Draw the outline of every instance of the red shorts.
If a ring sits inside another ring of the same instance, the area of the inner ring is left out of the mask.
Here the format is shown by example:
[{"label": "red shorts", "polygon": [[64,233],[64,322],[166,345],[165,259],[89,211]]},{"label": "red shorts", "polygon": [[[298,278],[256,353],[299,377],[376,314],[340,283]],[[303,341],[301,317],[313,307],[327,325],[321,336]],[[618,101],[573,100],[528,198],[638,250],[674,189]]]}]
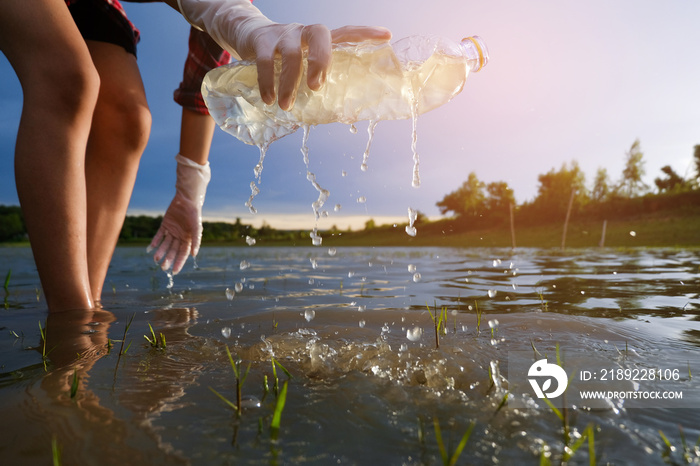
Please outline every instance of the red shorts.
[{"label": "red shorts", "polygon": [[128,52],[136,56],[136,46],[140,38],[140,33],[128,19],[122,6],[118,0],[65,0],[68,7],[81,34],[84,39],[110,43],[123,47]]},{"label": "red shorts", "polygon": [[[137,28],[129,21],[119,0],[65,0],[84,39],[110,43],[123,47],[128,52],[136,56],[136,46],[140,38],[140,34]],[[198,113],[207,115],[208,111],[201,95],[201,85],[205,74],[210,70],[219,66],[229,63],[231,56],[212,40],[209,35],[191,27],[190,33],[188,54],[184,68],[183,79],[178,89],[174,93],[174,100],[183,107]]]}]

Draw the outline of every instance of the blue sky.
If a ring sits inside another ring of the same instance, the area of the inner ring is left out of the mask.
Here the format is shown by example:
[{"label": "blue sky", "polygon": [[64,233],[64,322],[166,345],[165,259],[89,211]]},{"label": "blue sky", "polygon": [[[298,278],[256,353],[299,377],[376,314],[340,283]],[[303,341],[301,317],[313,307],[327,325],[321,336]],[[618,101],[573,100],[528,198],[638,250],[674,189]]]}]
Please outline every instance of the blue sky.
[{"label": "blue sky", "polygon": [[[406,221],[408,206],[435,218],[440,215],[435,203],[459,186],[473,170],[482,181],[507,181],[519,202],[535,198],[538,175],[576,159],[591,184],[598,168],[605,167],[614,182],[620,178],[626,153],[636,138],[641,142],[648,182],[661,175],[660,168],[670,164],[680,175],[694,175],[692,162],[693,146],[700,143],[700,73],[700,3],[684,1],[596,0],[581,2],[554,0],[424,1],[383,1],[323,2],[318,0],[254,1],[271,19],[282,22],[324,23],[332,28],[351,23],[388,26],[396,39],[415,34],[438,34],[458,40],[473,33],[485,38],[492,60],[481,72],[470,76],[463,92],[445,106],[421,116],[418,122],[418,149],[421,159],[421,188],[412,188],[411,121],[379,122],[366,173],[359,169],[366,141],[366,122],[359,123],[357,135],[341,124],[313,127],[310,137],[310,166],[320,185],[332,192],[326,206],[330,217],[318,221],[319,228],[360,226],[371,217],[379,222]],[[171,97],[180,80],[187,46],[188,24],[165,4],[125,4],[130,17],[143,33],[138,57],[154,121],[130,206],[130,213],[162,214],[173,196],[180,110]],[[314,228],[315,222],[311,205],[318,193],[306,179],[299,132],[274,143],[267,156],[254,217],[245,206],[258,154],[257,148],[245,145],[217,128],[210,157],[213,173],[204,210],[205,218],[260,224],[264,222],[276,227]],[[0,58],[0,204],[18,204],[13,177],[14,141],[21,108],[21,88],[5,57]]]}]

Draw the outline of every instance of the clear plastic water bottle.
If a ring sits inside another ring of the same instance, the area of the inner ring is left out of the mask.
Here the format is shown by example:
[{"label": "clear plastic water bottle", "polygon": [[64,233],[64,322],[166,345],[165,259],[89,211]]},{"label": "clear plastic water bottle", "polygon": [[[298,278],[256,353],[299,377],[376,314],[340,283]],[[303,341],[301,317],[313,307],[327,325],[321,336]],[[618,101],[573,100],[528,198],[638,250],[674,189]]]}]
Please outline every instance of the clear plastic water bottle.
[{"label": "clear plastic water bottle", "polygon": [[[488,61],[488,50],[479,36],[468,37],[459,42],[435,36],[412,36],[391,44],[368,42],[335,44],[333,51],[332,64],[323,87],[317,91],[310,90],[306,84],[305,69],[294,107],[289,111],[283,111],[277,104],[267,105],[261,99],[257,83],[257,69],[254,62],[244,61],[220,67],[210,71],[203,80],[202,93],[210,113],[221,128],[245,143],[263,147],[303,126],[338,122],[350,124],[363,120],[375,121],[412,118],[446,103],[461,91],[469,73],[479,71]],[[279,73],[279,59],[275,71]]]}]

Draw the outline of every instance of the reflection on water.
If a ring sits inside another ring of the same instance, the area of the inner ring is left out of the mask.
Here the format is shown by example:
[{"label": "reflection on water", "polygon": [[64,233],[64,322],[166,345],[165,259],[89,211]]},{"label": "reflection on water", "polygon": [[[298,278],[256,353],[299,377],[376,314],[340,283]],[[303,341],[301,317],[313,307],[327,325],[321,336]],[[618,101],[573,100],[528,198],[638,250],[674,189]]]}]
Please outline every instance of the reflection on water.
[{"label": "reflection on water", "polygon": [[[699,255],[697,251],[573,251],[358,248],[205,248],[198,259],[198,269],[182,272],[169,289],[168,279],[140,249],[118,249],[105,286],[104,311],[46,315],[28,248],[0,249],[0,262],[12,268],[12,279],[0,320],[0,411],[3,415],[0,455],[9,464],[47,464],[56,445],[65,464],[259,464],[436,464],[441,462],[432,422],[438,418],[446,443],[453,449],[472,420],[477,423],[461,459],[468,464],[508,464],[537,463],[543,451],[551,451],[553,464],[563,455],[561,422],[547,406],[525,409],[498,408],[512,386],[507,373],[508,352],[533,351],[553,355],[556,347],[593,354],[610,363],[628,366],[688,364],[683,382],[689,396],[699,396],[696,380],[700,336]],[[665,459],[682,460],[680,424],[690,445],[700,436],[697,409],[628,409],[622,404],[601,410],[571,409],[567,415],[574,437],[590,424],[596,427],[595,447],[598,464],[664,464]],[[225,347],[239,360],[243,411],[239,417],[212,389],[236,405],[236,380]],[[277,395],[286,380],[289,385],[277,440],[270,435]],[[143,335],[150,335],[149,323],[167,347],[153,348]],[[679,448],[668,458],[659,429]],[[588,464],[587,447],[574,454],[573,464]],[[443,316],[436,349],[434,316]],[[692,447],[686,458],[699,461]]]}]

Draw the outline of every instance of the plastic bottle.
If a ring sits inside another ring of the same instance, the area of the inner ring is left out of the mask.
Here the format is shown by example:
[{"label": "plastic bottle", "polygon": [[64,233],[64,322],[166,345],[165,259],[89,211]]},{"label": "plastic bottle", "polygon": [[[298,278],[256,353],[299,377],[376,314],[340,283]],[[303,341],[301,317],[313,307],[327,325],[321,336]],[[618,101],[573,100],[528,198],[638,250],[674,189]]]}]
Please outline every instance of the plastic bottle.
[{"label": "plastic bottle", "polygon": [[312,91],[306,85],[305,75],[301,82],[294,107],[289,111],[284,111],[276,104],[268,106],[261,100],[257,84],[257,69],[254,63],[243,61],[210,70],[203,81],[202,92],[209,111],[220,127],[243,142],[265,148],[273,141],[293,132],[300,127],[335,122],[350,124],[363,120],[372,121],[413,118],[446,103],[461,91],[469,73],[479,71],[488,61],[488,52],[482,39],[477,36],[466,38],[459,43],[444,38],[432,36],[410,36],[393,44],[369,42],[334,44],[332,63],[325,85],[318,91]]}]

